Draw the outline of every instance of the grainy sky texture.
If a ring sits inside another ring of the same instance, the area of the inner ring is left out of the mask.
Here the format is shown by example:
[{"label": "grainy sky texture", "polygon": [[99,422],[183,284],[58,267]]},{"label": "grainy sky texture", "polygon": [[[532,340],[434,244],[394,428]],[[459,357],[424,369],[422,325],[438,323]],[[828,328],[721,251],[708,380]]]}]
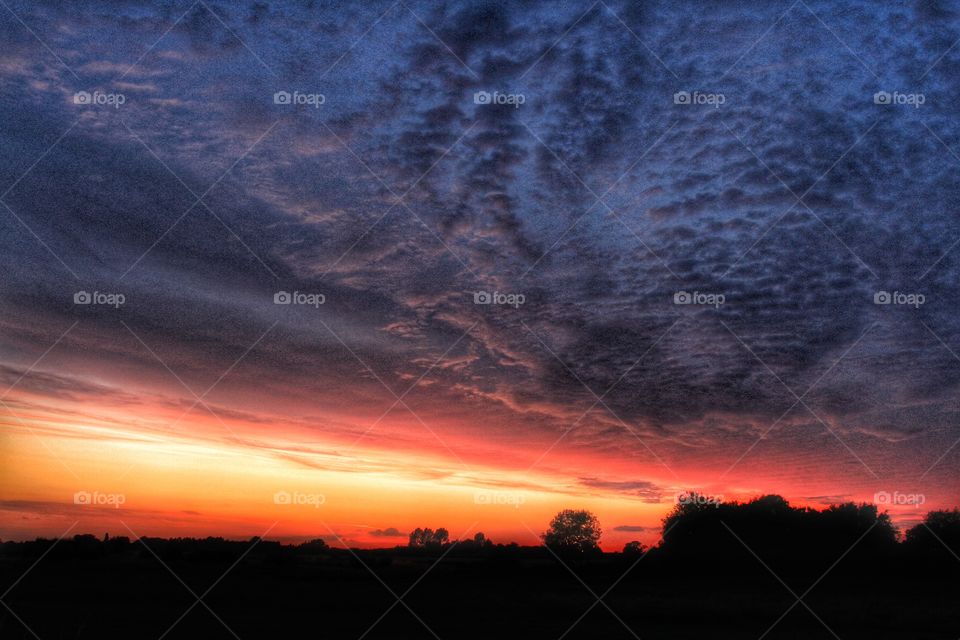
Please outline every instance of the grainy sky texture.
[{"label": "grainy sky texture", "polygon": [[[519,521],[539,494],[616,513],[603,523],[631,537],[657,522],[683,488],[740,498],[774,491],[802,504],[875,499],[876,493],[922,494],[924,508],[889,505],[898,522],[911,522],[931,506],[954,505],[960,492],[957,389],[960,377],[958,172],[960,168],[960,14],[953,3],[704,2],[700,3],[545,3],[13,2],[0,10],[0,372],[3,476],[4,537],[54,531],[75,519],[74,491],[110,490],[128,496],[122,509],[156,534],[223,521],[220,533],[253,532],[274,520],[245,495],[295,489],[306,474],[335,474],[365,497],[364,478],[435,493],[426,502],[466,527],[484,500],[508,503],[487,530],[529,538]],[[337,499],[326,475],[320,488],[332,528],[362,543],[421,525],[375,501]],[[188,508],[173,488],[183,482],[211,500]],[[293,481],[261,481],[253,459]],[[75,304],[76,292],[101,293],[91,304]],[[275,304],[277,292],[297,293],[292,304]],[[126,485],[139,473],[149,490]]]}]

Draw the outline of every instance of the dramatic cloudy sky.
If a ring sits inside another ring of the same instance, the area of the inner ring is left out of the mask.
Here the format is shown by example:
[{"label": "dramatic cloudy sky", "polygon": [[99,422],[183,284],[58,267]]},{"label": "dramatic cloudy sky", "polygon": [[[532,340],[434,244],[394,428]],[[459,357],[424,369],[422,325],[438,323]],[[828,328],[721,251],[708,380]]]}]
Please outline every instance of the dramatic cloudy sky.
[{"label": "dramatic cloudy sky", "polygon": [[[958,503],[960,358],[958,173],[960,169],[960,15],[951,3],[704,2],[700,3],[260,2],[4,2],[0,13],[0,371],[3,537],[60,533],[73,523],[123,532],[117,520],[146,532],[264,533],[340,535],[359,544],[389,542],[414,526],[446,525],[454,536],[474,524],[503,538],[528,539],[558,506],[596,509],[614,541],[644,536],[687,487],[735,498],[775,491],[805,505],[919,493],[924,506],[890,506],[899,523],[910,523],[928,508]],[[324,505],[290,514],[271,500],[276,491],[322,494]],[[120,511],[95,510],[73,503],[77,490],[125,496]],[[277,291],[323,294],[323,305],[274,304]],[[122,306],[74,304],[78,291],[123,295]],[[677,292],[709,294],[724,304],[674,304]],[[502,293],[493,304],[475,304],[476,292]],[[301,104],[276,104],[276,92],[295,94]],[[874,304],[877,292],[892,293],[892,304]]]}]

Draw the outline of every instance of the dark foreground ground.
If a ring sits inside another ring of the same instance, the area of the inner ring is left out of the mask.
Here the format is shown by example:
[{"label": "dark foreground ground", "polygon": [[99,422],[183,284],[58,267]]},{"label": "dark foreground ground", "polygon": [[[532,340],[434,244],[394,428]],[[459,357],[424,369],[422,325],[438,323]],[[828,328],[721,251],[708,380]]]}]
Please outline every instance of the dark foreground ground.
[{"label": "dark foreground ground", "polygon": [[2,599],[10,609],[0,608],[0,638],[97,638],[373,638],[639,638],[648,639],[870,638],[953,639],[960,637],[960,562],[946,553],[917,562],[916,558],[892,558],[880,563],[846,558],[821,578],[836,558],[824,561],[821,566],[767,567],[747,551],[727,557],[668,562],[654,553],[634,564],[638,558],[610,554],[585,562],[568,559],[564,565],[542,548],[441,556],[444,550],[352,552],[329,549],[291,555],[266,542],[249,549],[250,543],[231,543],[214,553],[158,552],[159,558],[136,541],[106,553],[51,552],[37,563],[38,553],[0,555],[0,583],[8,593]]}]

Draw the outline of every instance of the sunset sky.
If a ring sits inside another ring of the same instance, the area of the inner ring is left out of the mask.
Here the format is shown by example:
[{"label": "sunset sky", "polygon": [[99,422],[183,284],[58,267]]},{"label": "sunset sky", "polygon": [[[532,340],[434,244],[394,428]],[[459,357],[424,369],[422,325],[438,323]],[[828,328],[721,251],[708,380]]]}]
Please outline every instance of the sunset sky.
[{"label": "sunset sky", "polygon": [[[0,539],[87,532],[116,535],[318,538],[359,546],[393,546],[416,526],[446,527],[454,539],[482,531],[494,541],[532,543],[558,509],[587,508],[599,515],[605,549],[658,538],[660,521],[684,489],[732,500],[779,492],[795,504],[815,506],[895,495],[920,504],[884,504],[900,527],[914,524],[927,510],[960,504],[960,216],[960,16],[936,1],[884,6],[798,1],[713,3],[680,11],[670,3],[256,2],[3,2],[0,24]],[[101,504],[76,503],[85,491]]]}]

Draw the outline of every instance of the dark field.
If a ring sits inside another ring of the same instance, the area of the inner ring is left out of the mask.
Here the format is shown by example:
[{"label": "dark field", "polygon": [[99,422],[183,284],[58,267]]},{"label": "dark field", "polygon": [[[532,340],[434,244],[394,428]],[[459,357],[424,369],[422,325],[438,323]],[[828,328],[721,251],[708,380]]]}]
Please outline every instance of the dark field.
[{"label": "dark field", "polygon": [[[821,578],[836,558],[799,568],[769,561],[769,570],[744,547],[724,557],[675,559],[655,551],[642,558],[613,554],[560,561],[543,548],[496,547],[478,552],[461,549],[355,551],[332,549],[306,552],[274,543],[211,542],[187,552],[164,548],[163,541],[147,540],[151,551],[139,543],[119,540],[108,550],[102,545],[83,551],[64,541],[15,584],[3,601],[41,638],[280,638],[305,636],[327,638],[697,638],[957,638],[960,633],[960,563],[944,549],[916,558],[901,550],[878,563],[863,554],[850,554]],[[7,548],[0,570],[5,590],[34,563],[39,555],[19,547],[15,555]],[[0,638],[34,638],[8,609],[0,610]]]}]

